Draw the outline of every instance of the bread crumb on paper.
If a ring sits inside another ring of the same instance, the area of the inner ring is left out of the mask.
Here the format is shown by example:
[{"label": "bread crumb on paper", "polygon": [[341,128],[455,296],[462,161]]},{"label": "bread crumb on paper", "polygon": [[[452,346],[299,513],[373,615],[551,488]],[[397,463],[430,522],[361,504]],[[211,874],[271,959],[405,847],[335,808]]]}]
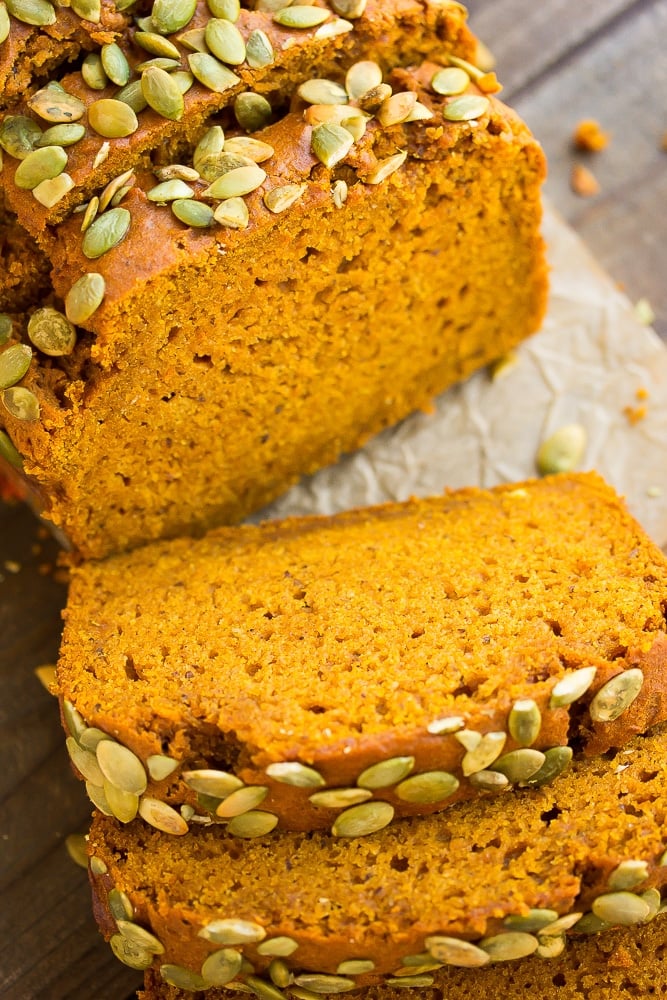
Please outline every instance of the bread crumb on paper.
[{"label": "bread crumb on paper", "polygon": [[581,197],[592,197],[600,192],[600,185],[597,179],[591,170],[581,164],[575,164],[572,168],[570,178],[570,186],[574,193]]},{"label": "bread crumb on paper", "polygon": [[573,134],[573,145],[578,149],[587,152],[598,152],[604,149],[608,146],[610,139],[610,133],[602,129],[601,125],[595,119],[584,119],[578,123]]}]

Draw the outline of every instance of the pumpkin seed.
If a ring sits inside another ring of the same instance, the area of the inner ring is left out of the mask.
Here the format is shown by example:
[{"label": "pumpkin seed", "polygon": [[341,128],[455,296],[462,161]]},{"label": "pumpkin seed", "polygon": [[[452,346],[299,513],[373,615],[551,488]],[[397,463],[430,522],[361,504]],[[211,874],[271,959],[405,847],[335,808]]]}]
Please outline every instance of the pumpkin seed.
[{"label": "pumpkin seed", "polygon": [[524,783],[531,787],[540,787],[550,783],[564,771],[569,765],[573,756],[573,750],[568,746],[559,746],[544,751],[545,761],[541,768]]},{"label": "pumpkin seed", "polygon": [[186,165],[178,164],[172,164],[167,166],[156,168],[154,172],[157,178],[162,182],[175,179],[190,182],[196,182],[200,177],[199,172],[193,168]]},{"label": "pumpkin seed", "polygon": [[152,933],[130,920],[119,919],[117,922],[118,930],[124,939],[156,955],[164,954],[164,947],[156,936]]},{"label": "pumpkin seed", "polygon": [[207,5],[211,13],[214,17],[223,18],[232,22],[236,22],[240,13],[240,4],[239,0],[207,0]]},{"label": "pumpkin seed", "polygon": [[267,160],[273,156],[275,151],[273,147],[267,143],[250,136],[237,136],[229,139],[225,142],[224,147],[225,152],[234,154],[244,156],[256,163],[261,163]]},{"label": "pumpkin seed", "polygon": [[63,718],[68,731],[79,743],[82,733],[88,728],[80,713],[68,699],[63,699],[62,706]]},{"label": "pumpkin seed", "polygon": [[347,94],[351,100],[357,100],[370,90],[382,83],[383,76],[381,67],[375,61],[365,60],[354,63],[348,70],[345,79],[345,87]]},{"label": "pumpkin seed", "polygon": [[101,0],[71,0],[71,8],[78,16],[93,23],[99,23],[101,19]]},{"label": "pumpkin seed", "polygon": [[550,703],[550,708],[559,707],[571,704],[585,693],[593,682],[597,668],[592,666],[578,669],[565,675],[552,689]]},{"label": "pumpkin seed", "polygon": [[316,7],[301,5],[295,5],[285,8],[274,14],[274,21],[284,27],[300,29],[306,29],[318,26],[328,19],[330,15],[330,11]]},{"label": "pumpkin seed", "polygon": [[251,92],[246,92],[238,95],[234,103],[234,113],[239,126],[249,132],[257,131],[265,127],[270,123],[272,115],[272,109],[268,100],[261,95]]},{"label": "pumpkin seed", "polygon": [[33,150],[19,163],[14,176],[14,182],[18,188],[31,190],[37,187],[42,181],[56,177],[63,172],[67,163],[67,154],[60,146],[48,146]]},{"label": "pumpkin seed", "polygon": [[402,122],[406,120],[413,110],[416,103],[416,94],[411,91],[395,93],[384,101],[376,113],[376,117],[382,126],[386,128]]},{"label": "pumpkin seed", "polygon": [[264,786],[246,786],[237,790],[230,795],[217,807],[216,814],[221,817],[228,818],[239,816],[250,811],[260,804],[266,797],[268,793],[268,787]]},{"label": "pumpkin seed", "polygon": [[491,961],[502,961],[513,960],[526,957],[534,952],[539,944],[538,939],[533,935],[519,931],[510,931],[483,939],[479,944],[480,948],[488,953]]},{"label": "pumpkin seed", "polygon": [[553,935],[558,935],[570,929],[579,922],[583,915],[581,912],[571,912],[558,918],[551,923],[541,928],[538,937],[541,939]]},{"label": "pumpkin seed", "polygon": [[331,105],[346,104],[348,100],[347,90],[341,85],[328,79],[315,78],[304,82],[297,89],[298,96],[303,100],[312,105]]},{"label": "pumpkin seed", "polygon": [[223,799],[239,788],[243,787],[243,782],[237,777],[225,771],[208,769],[186,771],[182,774],[183,780],[193,790],[202,794],[215,797],[219,799]]},{"label": "pumpkin seed", "polygon": [[392,88],[387,84],[382,83],[368,91],[358,99],[359,108],[373,115],[379,108],[392,94]]},{"label": "pumpkin seed", "polygon": [[333,105],[320,104],[309,106],[304,115],[306,122],[311,125],[330,124],[338,125],[349,131],[355,142],[359,141],[365,133],[369,118],[364,113],[348,105],[337,104]]},{"label": "pumpkin seed", "polygon": [[100,742],[97,748],[97,759],[101,770],[105,778],[121,790],[140,795],[146,790],[147,784],[146,772],[141,761],[133,751],[123,745],[112,740]]},{"label": "pumpkin seed", "polygon": [[489,99],[481,95],[465,94],[449,101],[443,110],[443,116],[446,120],[455,122],[460,121],[471,121],[480,117],[488,111],[490,104]]},{"label": "pumpkin seed", "polygon": [[135,70],[142,75],[147,69],[156,68],[161,69],[169,73],[179,68],[181,65],[180,61],[172,58],[164,57],[154,57],[136,65]]},{"label": "pumpkin seed", "polygon": [[76,123],[61,123],[48,128],[40,137],[36,145],[37,148],[45,146],[55,146],[66,147],[74,144],[81,140],[85,134],[85,127]]},{"label": "pumpkin seed", "polygon": [[74,323],[80,324],[88,320],[102,303],[105,293],[105,281],[102,275],[94,272],[89,272],[79,277],[69,291],[65,299],[65,310],[67,318]]},{"label": "pumpkin seed", "polygon": [[79,745],[83,748],[94,753],[99,743],[104,739],[112,739],[109,735],[98,728],[94,727],[89,727],[84,730],[79,739]]},{"label": "pumpkin seed", "polygon": [[23,471],[23,462],[20,454],[5,431],[0,430],[0,454],[11,466],[19,471]]},{"label": "pumpkin seed", "polygon": [[74,183],[69,174],[63,172],[55,178],[45,180],[32,189],[32,195],[38,202],[47,208],[51,208],[61,201],[74,187]]},{"label": "pumpkin seed", "polygon": [[222,986],[227,984],[240,972],[242,964],[242,956],[240,952],[229,948],[224,948],[210,954],[204,962],[201,968],[201,975],[209,986]]},{"label": "pumpkin seed", "polygon": [[[184,820],[188,822],[195,817],[195,810],[193,806],[188,803],[184,803],[179,806],[179,811]],[[197,820],[203,820],[208,818],[202,817],[197,817]]]},{"label": "pumpkin seed", "polygon": [[154,955],[151,952],[136,945],[119,934],[115,934],[110,939],[109,943],[113,953],[121,962],[136,970],[144,970],[150,967],[153,962]]},{"label": "pumpkin seed", "polygon": [[96,875],[102,875],[107,873],[108,869],[106,864],[100,857],[92,856],[89,862],[91,872]]},{"label": "pumpkin seed", "polygon": [[106,779],[103,784],[104,793],[108,804],[115,818],[123,823],[130,823],[136,816],[138,811],[139,801],[139,797],[137,794],[120,789],[116,785]]},{"label": "pumpkin seed", "polygon": [[359,788],[337,788],[315,793],[309,797],[309,801],[316,807],[335,809],[340,809],[364,802],[372,797],[372,792],[368,790]]},{"label": "pumpkin seed", "polygon": [[204,135],[195,148],[193,155],[193,167],[202,175],[202,165],[211,158],[217,158],[222,154],[225,143],[224,132],[220,126],[212,126]]},{"label": "pumpkin seed", "polygon": [[24,23],[34,26],[47,26],[55,23],[56,19],[56,15],[53,5],[45,0],[6,0],[6,6],[8,11],[18,20]]},{"label": "pumpkin seed", "polygon": [[322,124],[313,128],[311,138],[311,148],[314,155],[329,169],[344,159],[352,147],[353,139],[350,133],[343,127],[333,124]]},{"label": "pumpkin seed", "polygon": [[170,35],[185,28],[194,15],[196,7],[196,0],[154,0],[151,10],[151,19],[155,32],[164,35]]},{"label": "pumpkin seed", "polygon": [[188,832],[188,824],[178,812],[166,803],[145,795],[141,799],[139,805],[139,814],[148,824],[161,831],[175,835],[183,835]]},{"label": "pumpkin seed", "polygon": [[[501,752],[506,740],[506,734],[502,732],[490,732],[483,735],[475,748],[467,751],[463,758],[461,765],[463,774],[467,776],[487,768],[495,761]],[[456,733],[457,737],[461,737],[462,733]]]},{"label": "pumpkin seed", "polygon": [[508,730],[513,739],[522,747],[529,747],[535,740],[539,734],[541,723],[541,714],[538,706],[533,699],[522,699],[515,702],[508,716]]},{"label": "pumpkin seed", "polygon": [[651,888],[640,894],[640,898],[649,905],[649,913],[643,922],[646,923],[653,919],[661,910],[661,898],[660,891],[655,888]]},{"label": "pumpkin seed", "polygon": [[70,736],[65,741],[66,748],[71,760],[75,767],[86,781],[90,782],[98,787],[103,785],[104,778],[96,758],[95,754],[80,747],[74,738]]},{"label": "pumpkin seed", "polygon": [[337,19],[323,24],[317,28],[313,36],[315,40],[329,39],[349,32],[353,30],[353,26],[351,22],[341,19]]},{"label": "pumpkin seed", "polygon": [[455,776],[445,771],[433,771],[414,775],[401,782],[395,789],[396,796],[403,801],[419,804],[430,804],[442,801],[452,795],[459,788],[459,782]]},{"label": "pumpkin seed", "polygon": [[122,50],[117,43],[113,42],[102,45],[100,52],[100,60],[105,73],[109,80],[117,85],[122,87],[128,82],[131,72],[129,64]]},{"label": "pumpkin seed", "polygon": [[183,94],[187,93],[194,83],[194,78],[193,74],[186,70],[178,70],[170,74],[171,78],[178,87],[181,93]]},{"label": "pumpkin seed", "polygon": [[11,156],[17,159],[22,160],[35,149],[42,135],[41,127],[33,120],[24,116],[10,116],[6,117],[0,126],[0,146]]},{"label": "pumpkin seed", "polygon": [[355,19],[361,17],[365,11],[367,0],[331,0],[331,5],[336,13],[345,18]]},{"label": "pumpkin seed", "polygon": [[199,165],[199,170],[202,178],[210,182],[214,181],[224,174],[239,167],[254,165],[255,162],[244,156],[224,151],[220,153],[203,158],[198,161]]},{"label": "pumpkin seed", "polygon": [[281,988],[285,988],[290,985],[293,977],[288,965],[279,958],[274,958],[269,965],[268,970],[269,977],[274,986]]},{"label": "pumpkin seed", "polygon": [[27,101],[28,106],[38,115],[45,120],[51,121],[55,123],[77,121],[82,117],[85,111],[85,105],[76,97],[66,92],[60,84],[52,82],[34,94]]},{"label": "pumpkin seed", "polygon": [[554,923],[558,918],[558,913],[552,909],[534,908],[524,915],[511,915],[505,918],[503,922],[504,926],[510,930],[530,933],[538,931],[545,927]]},{"label": "pumpkin seed", "polygon": [[29,369],[33,352],[29,345],[20,343],[11,346],[0,354],[0,391],[13,386],[23,378]]},{"label": "pumpkin seed", "polygon": [[255,922],[233,918],[221,918],[207,924],[198,932],[198,936],[216,944],[231,945],[237,945],[248,944],[263,941],[267,935],[264,928]]},{"label": "pumpkin seed", "polygon": [[47,355],[56,357],[71,354],[76,342],[76,331],[72,323],[59,311],[50,307],[43,307],[32,314],[28,322],[27,333],[34,346]]},{"label": "pumpkin seed", "polygon": [[114,99],[128,105],[137,115],[149,105],[143,93],[141,79],[130,82],[117,92]]},{"label": "pumpkin seed", "polygon": [[208,51],[205,40],[205,26],[191,29],[178,35],[177,39],[184,47],[193,52],[198,52],[205,53]]},{"label": "pumpkin seed", "polygon": [[3,1],[0,5],[0,45],[8,38],[10,31],[10,22],[7,7]]},{"label": "pumpkin seed", "polygon": [[148,191],[146,196],[149,201],[160,203],[185,198],[192,198],[195,192],[183,181],[175,179],[165,181],[160,183]]},{"label": "pumpkin seed", "polygon": [[433,112],[423,104],[417,101],[409,115],[405,120],[405,122],[409,122],[430,120],[434,118]]},{"label": "pumpkin seed", "polygon": [[300,199],[305,192],[308,186],[305,182],[301,184],[294,184],[286,185],[273,189],[265,194],[263,200],[266,207],[271,211],[276,214],[280,213],[291,207],[294,203]]},{"label": "pumpkin seed", "polygon": [[234,817],[227,826],[228,833],[246,839],[250,839],[268,834],[278,825],[278,817],[271,813],[257,810],[252,810],[239,816]]},{"label": "pumpkin seed", "polygon": [[114,815],[106,799],[103,787],[96,785],[91,782],[86,782],[85,785],[87,795],[96,808],[105,815],[110,816]]},{"label": "pumpkin seed", "polygon": [[259,69],[273,64],[275,60],[275,53],[271,42],[267,35],[260,29],[255,29],[249,35],[246,42],[246,58],[248,63],[251,68]]},{"label": "pumpkin seed", "polygon": [[247,227],[249,219],[248,207],[241,197],[224,199],[216,208],[214,212],[214,218],[217,223],[228,228],[237,229],[242,229]]},{"label": "pumpkin seed", "polygon": [[371,801],[362,804],[356,805],[346,810],[336,818],[331,831],[334,836],[341,837],[352,837],[365,836],[381,830],[393,821],[394,809],[387,801]]},{"label": "pumpkin seed", "polygon": [[364,183],[371,184],[378,184],[382,182],[402,166],[407,157],[407,151],[403,151],[379,161],[372,172],[364,178]]},{"label": "pumpkin seed", "polygon": [[205,40],[210,52],[222,62],[231,65],[239,65],[245,61],[246,51],[244,39],[237,27],[229,20],[213,17],[208,22],[205,29]]},{"label": "pumpkin seed", "polygon": [[203,196],[218,199],[237,197],[249,194],[263,184],[267,176],[265,171],[259,166],[253,164],[245,166],[238,167],[228,171],[218,178],[203,192]]},{"label": "pumpkin seed", "polygon": [[469,780],[471,785],[476,788],[485,791],[496,792],[501,791],[509,787],[509,780],[505,775],[493,770],[483,769],[470,775]]},{"label": "pumpkin seed", "polygon": [[459,67],[450,66],[439,70],[433,77],[431,81],[431,87],[436,94],[447,96],[457,95],[463,93],[467,88],[470,82],[470,78],[465,70]]},{"label": "pumpkin seed", "polygon": [[3,345],[11,338],[13,330],[13,322],[10,316],[5,313],[0,313],[0,346]]},{"label": "pumpkin seed", "polygon": [[191,196],[186,199],[183,198],[174,200],[170,203],[173,214],[184,224],[194,228],[206,228],[212,226],[214,219],[214,214],[212,209],[207,205],[200,201],[190,200]]},{"label": "pumpkin seed", "polygon": [[579,465],[583,458],[587,443],[587,436],[585,428],[581,424],[573,423],[560,428],[542,442],[537,452],[536,461],[538,472],[542,475],[571,471]]},{"label": "pumpkin seed", "polygon": [[173,964],[164,964],[160,966],[160,974],[163,980],[168,984],[184,990],[199,991],[206,989],[207,985],[202,976],[183,967]]},{"label": "pumpkin seed", "polygon": [[484,966],[489,962],[490,958],[488,953],[470,942],[447,936],[433,936],[426,939],[425,946],[430,954],[438,961],[444,964],[459,967],[472,968]]},{"label": "pumpkin seed", "polygon": [[375,964],[372,960],[366,959],[353,959],[341,962],[338,966],[336,970],[337,975],[347,976],[360,975],[371,972],[375,969]]},{"label": "pumpkin seed", "polygon": [[335,181],[332,187],[332,197],[334,205],[338,209],[342,208],[348,197],[348,185],[344,180],[340,179]]},{"label": "pumpkin seed", "polygon": [[359,776],[357,780],[357,786],[364,788],[374,790],[387,787],[395,784],[407,776],[414,767],[415,759],[411,756],[391,758],[380,762],[365,769]]},{"label": "pumpkin seed", "polygon": [[608,722],[616,720],[625,711],[630,707],[639,694],[643,685],[644,676],[640,668],[632,668],[617,675],[603,685],[592,699],[589,710],[592,720],[599,722]]},{"label": "pumpkin seed", "polygon": [[638,895],[625,891],[618,891],[597,896],[592,905],[592,911],[595,916],[609,924],[618,924],[627,926],[645,921],[650,913],[650,905]]},{"label": "pumpkin seed", "polygon": [[184,111],[184,99],[179,87],[165,70],[154,67],[150,67],[142,74],[141,81],[142,92],[149,106],[164,118],[176,121],[182,118]]},{"label": "pumpkin seed", "polygon": [[105,211],[109,204],[113,201],[114,197],[126,184],[129,180],[132,185],[135,181],[133,168],[130,169],[112,179],[105,187],[99,197],[98,206],[98,211],[101,213]]},{"label": "pumpkin seed", "polygon": [[275,986],[256,976],[248,975],[244,981],[254,995],[263,1000],[283,1000],[283,993]]},{"label": "pumpkin seed", "polygon": [[287,936],[279,936],[262,941],[257,947],[257,953],[263,956],[274,956],[287,957],[295,952],[298,948],[298,942]]},{"label": "pumpkin seed", "polygon": [[607,929],[611,926],[610,923],[602,919],[591,912],[585,914],[579,921],[577,925],[577,933],[594,934]]},{"label": "pumpkin seed", "polygon": [[434,735],[441,735],[454,733],[460,730],[464,727],[465,723],[463,718],[459,716],[453,716],[448,718],[438,719],[433,721],[427,725],[427,732]]},{"label": "pumpkin seed", "polygon": [[104,98],[92,103],[88,108],[88,121],[91,127],[100,135],[107,138],[122,138],[134,133],[138,127],[138,123],[135,112],[127,102],[116,99]]},{"label": "pumpkin seed", "polygon": [[313,768],[295,761],[272,763],[266,767],[266,774],[278,782],[301,788],[315,788],[324,786],[325,782],[321,775]]},{"label": "pumpkin seed", "polygon": [[101,144],[101,145],[94,158],[93,163],[93,169],[96,170],[108,157],[110,150],[110,143],[106,141]]},{"label": "pumpkin seed", "polygon": [[154,56],[170,58],[180,62],[181,55],[176,45],[164,36],[153,31],[138,31],[134,37],[134,41],[140,48]]},{"label": "pumpkin seed", "polygon": [[397,978],[389,977],[384,981],[390,986],[404,988],[426,988],[432,986],[434,982],[434,977],[429,975],[417,975],[407,976]]},{"label": "pumpkin seed", "polygon": [[608,879],[608,885],[611,890],[626,890],[631,889],[647,879],[649,874],[647,861],[630,859],[622,862],[613,870]]},{"label": "pumpkin seed", "polygon": [[90,259],[96,259],[116,246],[124,239],[130,226],[131,218],[129,211],[121,207],[117,207],[109,210],[102,215],[98,216],[84,234],[82,242],[82,252]]},{"label": "pumpkin seed", "polygon": [[295,983],[299,986],[306,988],[317,994],[324,993],[328,993],[335,994],[345,992],[355,988],[356,984],[351,980],[345,977],[331,975],[312,973],[303,973],[295,978]]},{"label": "pumpkin seed", "polygon": [[194,52],[188,56],[188,62],[194,77],[208,89],[217,93],[221,93],[233,87],[240,82],[240,78],[210,54],[205,52]]},{"label": "pumpkin seed", "polygon": [[546,759],[544,753],[527,747],[508,752],[493,762],[493,770],[505,775],[511,783],[526,781],[540,770]]},{"label": "pumpkin seed", "polygon": [[455,739],[468,751],[473,751],[481,744],[482,734],[476,731],[465,728],[455,733]]},{"label": "pumpkin seed", "polygon": [[542,938],[538,938],[539,944],[534,954],[542,958],[552,958],[557,957],[564,951],[566,944],[565,935]]},{"label": "pumpkin seed", "polygon": [[100,53],[94,52],[88,54],[83,61],[81,68],[81,74],[86,84],[90,89],[97,90],[103,90],[108,84],[108,78],[104,69]]}]

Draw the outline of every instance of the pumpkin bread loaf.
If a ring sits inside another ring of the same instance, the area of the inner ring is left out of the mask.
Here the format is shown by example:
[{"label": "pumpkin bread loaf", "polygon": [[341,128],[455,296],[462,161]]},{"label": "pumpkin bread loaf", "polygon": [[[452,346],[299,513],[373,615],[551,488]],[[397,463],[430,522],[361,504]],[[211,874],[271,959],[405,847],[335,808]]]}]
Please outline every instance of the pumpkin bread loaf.
[{"label": "pumpkin bread loaf", "polygon": [[200,828],[183,838],[170,837],[137,821],[127,826],[97,814],[89,838],[90,868],[96,917],[117,956],[137,968],[152,966],[175,985],[223,985],[238,977],[257,993],[278,967],[283,983],[326,993],[417,975],[419,986],[441,966],[470,969],[535,955],[546,962],[569,945],[570,939],[615,927],[641,925],[657,916],[667,881],[666,782],[667,728],[661,725],[649,736],[635,738],[624,749],[598,757],[578,760],[552,784],[523,792],[469,801],[439,814],[402,820],[368,838],[334,838],[322,833],[273,832],[266,840],[238,840],[219,827]]},{"label": "pumpkin bread loaf", "polygon": [[429,813],[478,794],[546,783],[567,767],[573,755],[602,753],[667,718],[666,633],[667,562],[602,479],[590,472],[486,490],[466,489],[440,497],[347,512],[333,517],[298,518],[216,530],[203,539],[156,543],[129,554],[73,568],[57,678],[72,760],[96,806],[127,823],[137,815],[171,834],[184,834],[192,824],[218,822],[240,837],[261,836],[277,826],[300,831],[322,828],[342,837],[380,830],[396,816]]},{"label": "pumpkin bread loaf", "polygon": [[[0,125],[6,165],[0,177],[8,203],[51,261],[56,311],[39,309],[0,354],[21,345],[31,350],[26,370],[15,371],[0,406],[0,417],[15,466],[29,483],[35,504],[84,556],[98,557],[154,538],[194,532],[238,520],[286,490],[291,484],[431,401],[437,393],[499,356],[538,328],[546,302],[546,271],[539,227],[544,154],[523,123],[496,98],[498,82],[469,63],[476,49],[461,4],[411,0],[369,3],[293,6],[274,11],[241,9],[235,22],[216,17],[201,3],[186,30],[164,39],[144,17],[123,41],[132,109],[117,99],[119,83],[92,90],[90,63],[35,92]],[[166,95],[215,57],[194,44],[242,61],[217,68],[229,85],[211,88],[197,79],[171,112]],[[134,131],[117,138],[119,105]],[[288,21],[305,17],[319,24],[293,28]],[[104,65],[126,65],[104,49]],[[78,120],[51,126],[51,119],[68,115]],[[344,8],[361,15],[349,20],[336,13]]]}]

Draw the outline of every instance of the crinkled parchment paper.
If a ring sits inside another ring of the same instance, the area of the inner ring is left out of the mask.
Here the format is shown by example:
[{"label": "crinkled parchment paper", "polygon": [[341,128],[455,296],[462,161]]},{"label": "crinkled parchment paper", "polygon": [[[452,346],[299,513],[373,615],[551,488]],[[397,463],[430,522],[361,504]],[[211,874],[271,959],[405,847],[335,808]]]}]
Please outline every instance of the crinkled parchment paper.
[{"label": "crinkled parchment paper", "polygon": [[440,493],[445,487],[486,486],[536,476],[535,457],[540,441],[563,425],[574,422],[584,425],[589,442],[580,469],[596,469],[625,497],[632,512],[659,545],[667,544],[667,349],[653,331],[639,323],[630,304],[567,225],[547,205],[544,224],[551,268],[551,301],[542,330],[518,349],[516,363],[493,380],[485,370],[437,398],[432,414],[418,413],[373,439],[365,448],[307,479],[261,513],[261,517],[334,512],[354,506]]}]

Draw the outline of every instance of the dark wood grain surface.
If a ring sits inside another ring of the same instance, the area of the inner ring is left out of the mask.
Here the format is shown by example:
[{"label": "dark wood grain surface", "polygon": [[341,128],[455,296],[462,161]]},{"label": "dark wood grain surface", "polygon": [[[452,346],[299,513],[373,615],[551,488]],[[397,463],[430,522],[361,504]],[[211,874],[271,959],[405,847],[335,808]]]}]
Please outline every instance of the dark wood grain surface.
[{"label": "dark wood grain surface", "polygon": [[[660,147],[667,128],[667,4],[662,0],[539,0],[470,0],[471,23],[496,56],[498,74],[505,87],[503,97],[519,109],[543,143],[551,165],[547,194],[633,301],[647,297],[656,314],[655,328],[667,340],[667,153]],[[56,659],[65,591],[51,572],[58,552],[24,508],[0,504],[0,782],[2,793],[0,827],[0,997],[9,1000],[123,1000],[133,993],[138,976],[115,961],[93,925],[85,874],[68,857],[63,843],[68,833],[84,830],[90,810],[81,787],[70,775],[54,701],[35,678],[33,668]],[[589,155],[573,152],[570,139],[578,120],[594,117],[612,135],[606,151]],[[587,165],[600,181],[600,194],[584,200],[570,190],[570,172],[574,162]]]}]

